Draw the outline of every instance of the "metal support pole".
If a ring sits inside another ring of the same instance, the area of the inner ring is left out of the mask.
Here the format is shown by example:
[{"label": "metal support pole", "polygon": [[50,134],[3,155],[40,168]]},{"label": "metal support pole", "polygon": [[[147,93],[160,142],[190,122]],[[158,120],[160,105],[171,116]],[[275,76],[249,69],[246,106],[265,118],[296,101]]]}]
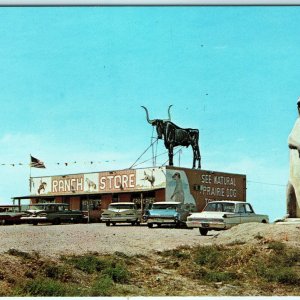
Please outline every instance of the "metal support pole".
[{"label": "metal support pole", "polygon": [[88,204],[88,223],[90,223],[90,202],[89,195],[87,195],[87,198],[88,202],[87,200]]}]

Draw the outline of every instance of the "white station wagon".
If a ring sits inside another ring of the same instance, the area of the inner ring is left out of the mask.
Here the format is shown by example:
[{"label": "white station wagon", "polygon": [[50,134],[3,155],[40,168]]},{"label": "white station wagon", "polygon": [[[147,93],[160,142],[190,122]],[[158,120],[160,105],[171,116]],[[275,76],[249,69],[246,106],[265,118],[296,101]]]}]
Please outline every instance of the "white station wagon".
[{"label": "white station wagon", "polygon": [[252,208],[251,204],[245,202],[235,201],[213,201],[208,203],[202,212],[192,213],[187,219],[187,227],[194,228],[199,228],[200,234],[205,236],[209,230],[225,230],[231,228],[232,226],[244,223],[252,222],[269,223],[269,219],[267,215],[256,214]]}]

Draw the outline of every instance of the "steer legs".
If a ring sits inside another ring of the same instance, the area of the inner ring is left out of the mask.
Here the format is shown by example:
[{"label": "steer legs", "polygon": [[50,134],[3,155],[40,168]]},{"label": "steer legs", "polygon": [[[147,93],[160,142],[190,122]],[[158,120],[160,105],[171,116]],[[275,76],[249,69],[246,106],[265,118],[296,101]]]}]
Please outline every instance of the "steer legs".
[{"label": "steer legs", "polygon": [[195,146],[197,147],[193,147],[193,168],[197,167],[196,166],[196,162],[198,161],[198,169],[201,169],[201,158],[200,151],[198,145]]}]

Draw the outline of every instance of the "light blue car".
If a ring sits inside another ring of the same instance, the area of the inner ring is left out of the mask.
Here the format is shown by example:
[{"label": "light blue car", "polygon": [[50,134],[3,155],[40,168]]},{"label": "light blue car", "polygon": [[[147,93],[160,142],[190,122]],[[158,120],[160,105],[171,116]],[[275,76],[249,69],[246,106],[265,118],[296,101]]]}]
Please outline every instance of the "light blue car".
[{"label": "light blue car", "polygon": [[185,207],[183,203],[177,202],[169,202],[163,201],[165,202],[157,202],[153,203],[151,209],[149,209],[144,217],[148,227],[151,228],[155,225],[159,227],[164,224],[169,224],[174,225],[179,228],[181,225],[185,225],[185,223],[190,212]]}]

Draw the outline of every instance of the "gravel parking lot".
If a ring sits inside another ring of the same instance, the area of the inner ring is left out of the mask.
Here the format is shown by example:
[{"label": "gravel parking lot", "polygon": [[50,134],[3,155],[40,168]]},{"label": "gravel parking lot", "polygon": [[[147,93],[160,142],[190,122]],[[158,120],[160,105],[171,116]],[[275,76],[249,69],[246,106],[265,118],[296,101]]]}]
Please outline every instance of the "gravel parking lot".
[{"label": "gravel parking lot", "polygon": [[129,255],[138,254],[148,254],[154,251],[160,251],[175,248],[182,245],[202,245],[214,243],[233,243],[237,242],[250,243],[262,242],[262,238],[270,240],[280,240],[286,243],[299,247],[300,245],[300,224],[284,225],[253,223],[244,224],[236,226],[229,230],[221,232],[212,231],[206,236],[200,236],[198,229],[178,229],[169,227],[149,229],[146,225],[134,226],[123,224],[108,227],[103,223],[94,223],[92,224],[76,224],[48,225],[46,224],[35,226],[27,224],[7,226],[0,226],[0,253],[4,253],[10,249],[16,249],[22,251],[29,252],[36,251],[43,255],[55,257],[61,254],[83,254],[88,252],[109,253],[117,251],[125,253]]},{"label": "gravel parking lot", "polygon": [[36,226],[27,224],[7,226],[0,226],[0,254],[13,248],[18,250],[27,252],[36,251],[43,255],[56,256],[62,254],[82,254],[88,252],[111,253],[116,251],[123,252],[127,254],[146,254],[152,251],[159,250],[171,249],[181,245],[192,245],[206,243],[214,236],[200,237],[198,229],[177,229],[168,227],[164,228],[157,228],[149,229],[146,225],[134,226],[123,224],[108,227],[103,223],[93,223],[91,224],[73,224],[51,225],[44,224]]}]

